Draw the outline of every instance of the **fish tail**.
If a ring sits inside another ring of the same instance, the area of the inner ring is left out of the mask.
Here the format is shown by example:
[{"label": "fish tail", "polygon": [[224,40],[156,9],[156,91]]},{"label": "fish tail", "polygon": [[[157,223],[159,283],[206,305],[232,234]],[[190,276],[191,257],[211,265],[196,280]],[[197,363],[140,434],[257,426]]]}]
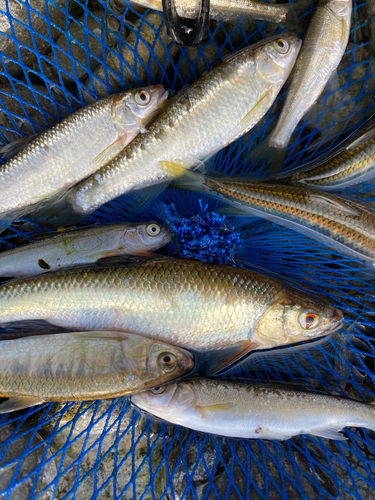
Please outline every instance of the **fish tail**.
[{"label": "fish tail", "polygon": [[286,16],[285,25],[292,28],[297,28],[301,30],[301,31],[305,31],[308,25],[308,16],[306,15],[311,9],[312,4],[310,0],[298,0],[288,5],[288,12]]},{"label": "fish tail", "polygon": [[27,220],[32,223],[42,227],[66,227],[71,226],[79,222],[87,215],[82,212],[79,207],[74,204],[72,199],[70,189],[61,194],[56,195],[39,203],[32,208],[34,209],[27,214]]},{"label": "fish tail", "polygon": [[26,216],[28,208],[21,208],[19,209],[11,210],[0,214],[0,234],[4,232],[8,227],[12,225],[12,223]]},{"label": "fish tail", "polygon": [[243,175],[244,173],[249,171],[249,166],[252,170],[256,170],[263,177],[267,178],[277,174],[281,171],[286,152],[286,148],[277,148],[272,145],[269,138],[264,141],[253,150],[241,161],[242,169],[236,172],[237,175]]},{"label": "fish tail", "polygon": [[161,169],[165,171],[168,175],[172,177],[173,181],[170,187],[173,187],[195,191],[206,192],[210,190],[206,185],[205,176],[197,171],[189,170],[182,166],[178,164],[172,162],[162,161],[160,164]]}]

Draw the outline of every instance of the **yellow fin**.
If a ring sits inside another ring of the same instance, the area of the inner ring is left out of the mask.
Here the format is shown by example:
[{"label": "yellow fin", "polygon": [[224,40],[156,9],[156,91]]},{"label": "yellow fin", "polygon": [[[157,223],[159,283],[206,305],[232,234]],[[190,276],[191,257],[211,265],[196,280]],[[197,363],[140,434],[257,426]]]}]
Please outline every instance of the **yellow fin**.
[{"label": "yellow fin", "polygon": [[203,406],[196,406],[195,408],[196,410],[202,417],[207,415],[207,413],[216,411],[217,412],[222,412],[230,410],[234,408],[236,406],[232,403],[220,403],[222,404],[218,404]]},{"label": "yellow fin", "polygon": [[[255,125],[255,124],[268,109],[271,105],[274,99],[273,98],[272,91],[268,90],[263,94],[259,100],[251,110],[241,119],[240,124],[247,126]],[[262,105],[266,105],[266,111],[260,109]]]},{"label": "yellow fin", "polygon": [[159,164],[160,168],[174,179],[174,182],[177,186],[179,188],[197,191],[206,191],[207,189],[205,185],[205,178],[202,174],[195,171],[189,170],[182,166],[176,163],[165,161],[160,161]]}]

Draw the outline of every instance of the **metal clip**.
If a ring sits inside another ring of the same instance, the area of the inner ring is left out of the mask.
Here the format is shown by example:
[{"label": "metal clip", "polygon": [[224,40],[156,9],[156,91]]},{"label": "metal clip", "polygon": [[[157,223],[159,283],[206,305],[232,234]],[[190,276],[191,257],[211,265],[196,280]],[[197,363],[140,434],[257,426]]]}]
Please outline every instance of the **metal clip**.
[{"label": "metal clip", "polygon": [[206,33],[209,18],[210,0],[200,0],[200,10],[195,25],[191,28],[184,26],[177,13],[175,0],[162,0],[163,11],[166,25],[169,34],[173,41],[180,45],[188,46],[191,45],[195,45],[201,42]]}]

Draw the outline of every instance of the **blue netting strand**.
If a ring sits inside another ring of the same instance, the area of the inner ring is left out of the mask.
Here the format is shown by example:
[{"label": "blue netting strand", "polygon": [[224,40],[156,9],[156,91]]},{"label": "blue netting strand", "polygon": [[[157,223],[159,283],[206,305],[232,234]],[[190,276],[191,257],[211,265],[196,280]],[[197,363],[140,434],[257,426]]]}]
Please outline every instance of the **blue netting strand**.
[{"label": "blue netting strand", "polygon": [[[285,442],[228,439],[199,433],[163,422],[134,408],[127,397],[106,401],[48,404],[0,417],[0,494],[5,499],[39,498],[80,499],[108,498],[119,499],[295,499],[366,499],[375,496],[375,442],[373,433],[362,429],[347,430],[348,441],[336,442],[302,435]],[[160,82],[175,92],[200,76],[229,53],[281,31],[282,27],[260,21],[210,22],[208,38],[197,47],[181,48],[170,42],[161,13],[143,9],[119,1],[35,0],[1,0],[0,65],[0,141],[1,145],[49,127],[89,101],[126,88]],[[366,402],[374,400],[374,319],[375,283],[364,276],[358,262],[294,232],[255,218],[226,218],[218,214],[222,203],[205,195],[169,189],[136,216],[136,220],[168,221],[179,237],[169,248],[170,255],[255,267],[309,293],[319,294],[346,312],[347,326],[328,338],[294,347],[254,353],[217,375],[225,380],[245,380],[349,397]],[[375,71],[370,43],[370,21],[366,2],[355,1],[350,41],[338,71],[338,86],[328,85],[315,108],[299,124],[288,147],[285,169],[327,153],[371,114],[375,97]],[[286,93],[284,89],[271,109],[252,131],[217,154],[209,166],[217,172],[262,177],[262,170],[244,162],[249,151],[265,139],[274,126]],[[83,225],[130,220],[126,195],[106,205],[84,221]],[[7,249],[28,241],[29,236],[17,225],[0,236],[0,249]],[[369,187],[363,186],[349,194],[359,196]],[[313,2],[305,16],[307,20],[314,8]]]}]

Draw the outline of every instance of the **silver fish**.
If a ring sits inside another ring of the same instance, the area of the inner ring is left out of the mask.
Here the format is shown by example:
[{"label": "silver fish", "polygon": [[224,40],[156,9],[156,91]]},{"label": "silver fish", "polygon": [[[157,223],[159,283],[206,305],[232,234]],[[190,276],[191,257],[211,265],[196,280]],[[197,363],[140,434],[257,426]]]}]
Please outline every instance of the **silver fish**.
[{"label": "silver fish", "polygon": [[151,252],[167,244],[171,241],[173,233],[169,226],[152,222],[130,224],[125,223],[101,225],[49,235],[41,240],[9,250],[0,253],[0,277],[20,277],[37,275],[45,272],[91,264],[103,259],[127,255],[136,255],[142,252]]},{"label": "silver fish", "polygon": [[44,320],[50,324],[68,329],[87,330],[122,330],[147,335],[182,347],[199,351],[225,350],[234,346],[241,352],[251,349],[263,349],[300,342],[329,334],[342,326],[343,316],[339,310],[318,299],[289,288],[277,281],[250,270],[189,260],[175,259],[161,257],[120,267],[84,268],[61,271],[15,280],[0,286],[0,323],[7,324],[22,321]]},{"label": "silver fish", "polygon": [[123,332],[99,332],[91,331],[48,335],[39,335],[7,341],[2,341],[0,355],[0,396],[11,398],[0,405],[0,414],[40,404],[46,401],[65,401],[105,399],[141,391],[180,377],[194,368],[194,355],[183,349],[137,335]]},{"label": "silver fish", "polygon": [[336,440],[347,439],[339,433],[345,427],[364,427],[375,431],[375,409],[373,405],[349,400],[343,398],[262,386],[226,382],[219,380],[197,379],[189,381],[174,383],[132,396],[132,401],[139,407],[169,422],[196,430],[229,437],[280,440],[285,440],[300,434],[308,434]]},{"label": "silver fish", "polygon": [[[292,3],[277,4],[264,2],[259,0],[212,0],[210,3],[210,18],[218,21],[252,19],[267,21],[288,25],[290,27],[298,22],[300,15],[304,13],[310,5],[310,1],[299,1]],[[197,19],[199,11],[199,4],[193,0],[179,0],[176,7],[178,15],[183,18],[190,18]],[[162,0],[132,0],[132,3],[158,11],[162,11]]]},{"label": "silver fish", "polygon": [[113,157],[138,134],[166,98],[167,94],[160,85],[126,91],[117,95],[113,95],[85,107],[69,116],[49,129],[42,132],[13,157],[0,167],[0,220],[3,225],[10,223],[29,211],[39,203],[91,174]]},{"label": "silver fish", "polygon": [[275,37],[246,48],[232,55],[225,61],[213,69],[187,89],[180,91],[165,109],[160,113],[143,134],[138,137],[113,160],[90,177],[67,192],[55,207],[57,224],[71,223],[74,218],[79,218],[91,213],[105,203],[125,193],[153,186],[146,197],[155,196],[168,184],[170,178],[160,167],[160,162],[164,160],[179,162],[187,168],[191,168],[238,138],[253,127],[269,109],[289,75],[297,56],[302,41],[293,33],[283,33],[282,37]]},{"label": "silver fish", "polygon": [[348,43],[350,28],[352,8],[352,0],[321,0],[313,15],[295,65],[293,75],[279,119],[266,144],[261,146],[250,155],[254,159],[262,159],[266,153],[269,157],[269,162],[277,164],[282,158],[280,150],[286,149],[294,130],[302,118],[318,99],[341,60]]}]

